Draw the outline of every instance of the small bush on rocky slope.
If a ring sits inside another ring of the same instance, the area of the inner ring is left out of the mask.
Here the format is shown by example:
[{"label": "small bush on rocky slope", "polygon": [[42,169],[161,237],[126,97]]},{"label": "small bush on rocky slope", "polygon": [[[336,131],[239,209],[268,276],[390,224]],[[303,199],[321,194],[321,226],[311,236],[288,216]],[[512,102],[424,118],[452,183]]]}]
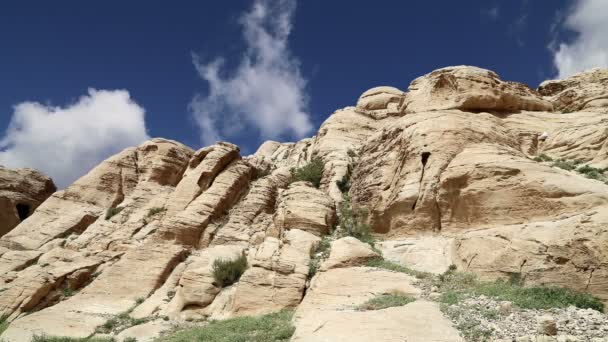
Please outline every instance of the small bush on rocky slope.
[{"label": "small bush on rocky slope", "polygon": [[447,304],[454,304],[467,297],[484,295],[490,297],[500,300],[509,301],[521,308],[530,309],[538,309],[563,308],[572,305],[581,308],[589,308],[602,312],[604,307],[603,303],[597,298],[589,294],[576,292],[567,288],[538,286],[530,287],[523,286],[522,282],[514,279],[510,281],[500,280],[489,282],[477,280],[475,276],[471,274],[449,271],[442,275],[439,284],[442,294],[440,301]]},{"label": "small bush on rocky slope", "polygon": [[412,302],[416,299],[402,294],[395,293],[393,294],[383,294],[369,300],[365,303],[359,306],[359,310],[379,310],[392,307],[403,306]]},{"label": "small bush on rocky slope", "polygon": [[360,209],[352,207],[350,199],[348,195],[344,195],[343,200],[339,205],[339,220],[340,226],[344,235],[354,237],[373,246],[374,244],[374,239],[370,231],[370,227],[368,223],[368,213],[366,209]]},{"label": "small bush on rocky slope", "polygon": [[284,342],[289,341],[295,330],[291,322],[292,312],[288,311],[281,312],[255,317],[242,317],[219,321],[213,321],[205,326],[181,330],[173,334],[160,339],[159,341],[172,342],[193,342],[197,341],[212,342]]},{"label": "small bush on rocky slope", "polygon": [[322,239],[314,252],[313,256],[309,264],[309,271],[308,278],[311,279],[317,272],[320,266],[321,262],[329,257],[331,246],[332,236],[326,236],[322,238]]},{"label": "small bush on rocky slope", "polygon": [[105,219],[106,220],[108,220],[115,215],[121,212],[124,208],[122,207],[117,207],[113,208],[108,208],[106,212]]},{"label": "small bush on rocky slope", "polygon": [[94,337],[86,338],[81,338],[59,337],[53,337],[37,335],[33,337],[32,342],[115,342],[116,340],[112,338],[92,338]]},{"label": "small bush on rocky slope", "polygon": [[301,167],[291,169],[292,177],[291,182],[302,181],[306,181],[310,182],[317,188],[319,187],[322,178],[324,167],[324,163],[322,159],[318,157],[315,157],[307,164]]},{"label": "small bush on rocky slope", "polygon": [[6,315],[1,315],[0,318],[0,335],[7,329],[9,325],[8,320],[8,316]]},{"label": "small bush on rocky slope", "polygon": [[384,269],[396,272],[401,272],[415,277],[419,279],[430,279],[434,276],[430,273],[417,271],[401,265],[381,258],[375,258],[368,261],[367,266],[370,267],[375,267]]},{"label": "small bush on rocky slope", "polygon": [[225,287],[233,284],[238,281],[241,276],[247,268],[247,260],[246,256],[242,255],[236,259],[232,260],[223,260],[219,259],[215,260],[212,267],[213,269],[213,276],[215,281],[215,285],[219,287]]},{"label": "small bush on rocky slope", "polygon": [[541,154],[533,159],[538,162],[548,162],[553,161],[553,158],[550,157],[545,154]]}]

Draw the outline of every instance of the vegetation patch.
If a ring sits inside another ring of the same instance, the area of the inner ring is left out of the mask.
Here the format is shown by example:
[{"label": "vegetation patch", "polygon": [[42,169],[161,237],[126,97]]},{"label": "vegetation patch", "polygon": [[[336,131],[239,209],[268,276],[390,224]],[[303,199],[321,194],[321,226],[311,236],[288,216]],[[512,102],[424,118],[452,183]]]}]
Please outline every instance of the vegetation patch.
[{"label": "vegetation patch", "polygon": [[41,335],[36,335],[32,337],[32,342],[113,342],[117,341],[113,338],[105,338],[93,337],[81,338],[61,337]]},{"label": "vegetation patch", "polygon": [[96,329],[96,333],[101,333],[105,334],[114,333],[118,333],[128,328],[142,324],[147,322],[152,318],[134,318],[130,316],[131,313],[135,308],[138,304],[136,304],[128,310],[113,317],[109,319],[101,326]]},{"label": "vegetation patch", "polygon": [[349,195],[344,195],[343,200],[339,205],[339,221],[343,236],[351,236],[356,238],[363,242],[368,243],[373,246],[375,242],[373,235],[371,233],[371,229],[368,223],[368,211],[363,208],[353,208]]},{"label": "vegetation patch", "polygon": [[166,211],[166,208],[159,207],[155,207],[148,210],[147,217],[151,217],[158,214],[162,213]]},{"label": "vegetation patch", "polygon": [[553,158],[550,157],[545,154],[541,154],[533,159],[535,160],[533,161],[542,162],[549,162],[553,161]]},{"label": "vegetation patch", "polygon": [[125,207],[116,207],[112,208],[108,208],[106,212],[105,219],[106,220],[108,220],[115,215],[121,212],[124,208]]},{"label": "vegetation patch", "polygon": [[324,168],[324,164],[323,160],[319,157],[314,157],[310,162],[303,166],[298,168],[292,168],[291,171],[292,176],[290,182],[302,181],[306,181],[311,183],[317,188],[319,188],[321,181],[323,173]]},{"label": "vegetation patch", "polygon": [[368,261],[367,266],[372,267],[380,268],[396,272],[406,273],[407,274],[415,277],[419,279],[431,279],[434,277],[432,273],[417,271],[393,262],[386,260],[382,258],[375,258]]},{"label": "vegetation patch", "polygon": [[403,306],[415,301],[415,298],[406,295],[394,293],[395,294],[383,294],[376,297],[359,306],[359,310],[367,311],[368,310],[379,310],[387,308],[394,307]]},{"label": "vegetation patch", "polygon": [[576,164],[572,161],[562,160],[564,159],[559,159],[555,161],[554,161],[551,166],[560,168],[565,170],[570,171],[574,170],[576,168]]},{"label": "vegetation patch", "polygon": [[589,294],[577,292],[569,289],[552,286],[524,286],[520,278],[516,275],[507,280],[501,279],[491,282],[477,280],[475,276],[470,274],[453,271],[449,271],[442,275],[439,284],[442,294],[440,301],[449,305],[457,303],[467,297],[482,295],[504,301],[509,301],[521,308],[530,309],[564,308],[572,305],[581,308],[590,308],[602,312],[604,307],[603,303],[597,298]]},{"label": "vegetation patch", "polygon": [[314,252],[314,254],[310,261],[309,265],[309,269],[308,278],[311,279],[317,272],[319,268],[322,261],[328,258],[331,250],[331,240],[332,240],[331,236],[324,236]]},{"label": "vegetation patch", "polygon": [[247,268],[247,260],[246,256],[242,255],[236,259],[232,260],[228,260],[216,259],[213,264],[212,269],[214,280],[214,284],[219,287],[225,287],[233,284],[238,281]]},{"label": "vegetation patch", "polygon": [[9,324],[8,319],[8,315],[1,315],[0,318],[0,335],[7,329],[8,329]]},{"label": "vegetation patch", "polygon": [[159,340],[169,342],[189,342],[193,341],[218,342],[267,342],[271,341],[281,342],[285,342],[289,341],[295,330],[291,320],[293,313],[289,311],[281,311],[281,312],[255,317],[242,317],[219,321],[213,321],[205,326],[181,330],[174,333]]}]

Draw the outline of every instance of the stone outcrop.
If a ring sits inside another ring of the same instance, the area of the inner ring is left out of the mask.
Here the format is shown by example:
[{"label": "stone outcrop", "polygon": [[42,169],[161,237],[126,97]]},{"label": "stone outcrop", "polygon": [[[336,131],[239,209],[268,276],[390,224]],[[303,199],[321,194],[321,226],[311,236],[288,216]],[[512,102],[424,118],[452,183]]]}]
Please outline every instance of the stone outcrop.
[{"label": "stone outcrop", "polygon": [[41,203],[45,201],[56,189],[53,181],[36,170],[24,168],[22,169],[10,169],[0,165],[0,237],[12,230],[12,229],[31,215]]},{"label": "stone outcrop", "polygon": [[566,113],[586,111],[608,113],[608,70],[598,68],[579,73],[563,80],[552,80],[546,81],[540,84],[538,91],[544,98],[553,103],[554,110]]},{"label": "stone outcrop", "polygon": [[551,103],[545,100],[535,91],[522,83],[502,81],[496,73],[485,69],[467,66],[456,66],[439,69],[418,78],[411,82],[407,92],[405,103],[407,113],[442,110],[457,109],[465,111],[505,111],[514,112],[519,110],[538,111],[552,111],[553,107]]},{"label": "stone outcrop", "polygon": [[[295,309],[293,341],[352,340],[463,341],[429,294],[420,291],[419,281],[406,274],[366,266],[369,260],[380,257],[419,271],[440,274],[453,267],[489,280],[517,275],[527,284],[558,285],[593,294],[608,303],[608,185],[604,168],[608,167],[608,113],[605,109],[606,70],[593,70],[564,80],[543,82],[537,92],[520,83],[501,81],[496,73],[479,68],[460,66],[436,70],[413,81],[406,92],[386,85],[363,92],[356,105],[335,111],[321,126],[315,136],[294,143],[264,142],[254,154],[243,158],[237,145],[222,142],[195,150],[173,141],[156,138],[110,157],[66,189],[55,193],[51,181],[32,171],[18,174],[0,167],[0,219],[12,225],[0,240],[0,316],[7,315],[10,325],[0,338],[10,342],[28,341],[37,334],[85,337],[95,333],[106,321],[118,315],[147,320],[146,324],[110,333],[117,338],[135,337],[147,340],[185,321],[220,319]],[[338,214],[341,203],[367,212],[372,233],[379,239],[374,248],[354,238],[341,236]],[[222,287],[213,276],[214,261],[247,257],[247,267],[236,283]],[[307,182],[292,182],[290,169],[303,166],[315,158],[323,159],[324,169],[319,189]],[[359,307],[370,299],[387,294],[407,295],[417,300],[404,306],[365,311]],[[547,161],[547,157],[594,168],[591,179],[582,172],[562,169]],[[14,221],[15,208],[20,202],[30,205],[26,221]]]}]

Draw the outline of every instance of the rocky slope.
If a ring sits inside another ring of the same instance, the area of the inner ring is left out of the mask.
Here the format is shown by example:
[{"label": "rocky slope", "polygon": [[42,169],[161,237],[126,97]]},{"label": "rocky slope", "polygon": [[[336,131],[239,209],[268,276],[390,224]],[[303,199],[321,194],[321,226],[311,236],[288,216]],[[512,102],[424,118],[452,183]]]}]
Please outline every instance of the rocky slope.
[{"label": "rocky slope", "polygon": [[[412,276],[363,265],[378,253],[356,241],[337,240],[318,273],[309,280],[309,269],[322,238],[336,227],[340,203],[347,197],[352,207],[368,210],[370,224],[385,258],[424,272],[442,273],[451,265],[489,280],[517,275],[530,285],[557,285],[592,294],[608,303],[608,188],[602,168],[608,167],[608,70],[595,69],[564,80],[543,82],[537,92],[520,83],[502,81],[493,71],[461,66],[438,69],[413,81],[406,92],[392,87],[377,87],[364,92],[355,105],[336,111],[322,124],[316,136],[294,143],[265,142],[253,156],[242,157],[237,146],[223,142],[195,151],[177,142],[156,138],[109,158],[69,187],[50,196],[23,222],[0,238],[0,314],[9,315],[10,327],[0,336],[7,341],[28,341],[36,334],[82,337],[104,333],[146,340],[180,322],[264,314],[287,308],[296,309],[294,341],[355,341],[403,339],[410,341],[459,341],[463,339],[433,301],[424,296]],[[213,280],[212,265],[216,259],[233,259],[246,255],[249,266],[236,284],[222,288]],[[375,295],[395,292],[424,298],[406,306],[366,312],[352,310]],[[319,189],[306,182],[290,182],[290,168],[302,166],[317,156],[326,163]],[[105,321],[122,313],[145,324],[117,331],[102,331]],[[31,193],[16,187],[23,198],[44,199],[44,192]],[[350,176],[351,189],[344,195],[337,183]],[[562,165],[588,165],[585,173],[558,167]],[[0,215],[13,212],[14,200]],[[556,166],[548,158],[563,160]]]}]

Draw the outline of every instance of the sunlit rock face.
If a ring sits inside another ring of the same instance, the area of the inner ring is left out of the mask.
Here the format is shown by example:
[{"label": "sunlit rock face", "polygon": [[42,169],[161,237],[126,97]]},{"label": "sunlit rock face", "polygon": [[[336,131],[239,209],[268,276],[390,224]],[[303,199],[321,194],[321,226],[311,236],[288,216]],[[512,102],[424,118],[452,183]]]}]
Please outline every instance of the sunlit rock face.
[{"label": "sunlit rock face", "polygon": [[[0,239],[0,315],[8,315],[11,325],[0,338],[9,341],[27,341],[36,334],[89,337],[110,317],[130,310],[133,318],[148,318],[158,327],[186,321],[225,318],[295,309],[296,342],[333,337],[344,329],[366,335],[352,324],[366,322],[389,336],[402,336],[408,317],[419,315],[443,322],[440,312],[433,303],[422,301],[410,307],[365,313],[342,310],[358,306],[377,294],[395,291],[418,296],[413,277],[364,266],[379,253],[354,238],[338,239],[312,279],[308,276],[318,260],[317,246],[340,226],[340,207],[346,203],[356,211],[366,211],[371,230],[380,239],[384,257],[422,270],[440,274],[452,264],[490,280],[518,273],[530,284],[552,284],[589,292],[608,302],[608,188],[602,168],[608,167],[608,115],[604,101],[606,70],[593,70],[564,80],[544,82],[536,91],[523,84],[501,80],[495,72],[474,67],[461,66],[439,69],[412,81],[407,91],[385,85],[365,91],[355,104],[331,113],[314,136],[294,143],[264,142],[252,156],[241,156],[239,147],[225,141],[195,150],[172,140],[154,139],[110,157],[66,189],[55,193],[51,181],[33,171],[24,175],[0,167],[0,218],[20,216],[15,203],[31,204],[27,219],[15,221]],[[213,276],[216,260],[232,260],[245,257],[249,262],[238,282],[221,287]],[[305,181],[291,182],[291,169],[304,166],[315,158],[321,158],[325,165],[319,189]],[[534,159],[540,155],[594,168],[600,174],[590,178],[575,170],[565,170]],[[438,339],[459,340],[447,322]],[[332,321],[320,329],[316,319],[325,317]],[[423,333],[413,326],[410,334]]]}]

